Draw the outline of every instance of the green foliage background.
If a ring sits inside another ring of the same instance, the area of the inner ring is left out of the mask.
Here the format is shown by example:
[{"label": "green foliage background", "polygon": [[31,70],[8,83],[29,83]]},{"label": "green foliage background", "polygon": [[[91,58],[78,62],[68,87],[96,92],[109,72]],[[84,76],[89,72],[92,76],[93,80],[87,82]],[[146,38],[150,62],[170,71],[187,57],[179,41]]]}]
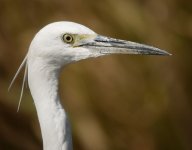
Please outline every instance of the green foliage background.
[{"label": "green foliage background", "polygon": [[65,68],[61,78],[60,91],[63,101],[64,106],[67,111],[71,121],[73,133],[73,142],[75,150],[192,150],[192,67],[192,1],[182,0],[69,0],[0,0],[0,149],[5,150],[38,150],[42,149],[42,143],[39,126],[35,109],[29,90],[26,89],[19,113],[16,112],[21,87],[22,75],[19,78],[10,93],[7,92],[8,85],[22,60],[27,52],[30,42],[38,30],[47,24],[55,21],[66,20],[77,22],[86,25],[98,33],[109,36],[148,44],[164,49],[174,55],[170,57],[116,55],[82,61],[78,63],[70,65]]}]

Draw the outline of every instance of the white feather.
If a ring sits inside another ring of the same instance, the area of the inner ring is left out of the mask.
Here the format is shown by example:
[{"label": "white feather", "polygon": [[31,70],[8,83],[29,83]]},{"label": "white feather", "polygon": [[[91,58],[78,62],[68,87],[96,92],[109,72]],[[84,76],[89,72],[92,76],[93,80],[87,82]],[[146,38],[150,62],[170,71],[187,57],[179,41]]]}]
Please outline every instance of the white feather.
[{"label": "white feather", "polygon": [[25,70],[23,80],[21,91],[19,102],[17,110],[18,113],[20,106],[23,94],[24,88],[24,84],[26,80],[27,74],[27,54],[24,59],[18,69],[11,82],[8,89],[9,92],[11,88],[16,79],[24,66],[25,64]]}]

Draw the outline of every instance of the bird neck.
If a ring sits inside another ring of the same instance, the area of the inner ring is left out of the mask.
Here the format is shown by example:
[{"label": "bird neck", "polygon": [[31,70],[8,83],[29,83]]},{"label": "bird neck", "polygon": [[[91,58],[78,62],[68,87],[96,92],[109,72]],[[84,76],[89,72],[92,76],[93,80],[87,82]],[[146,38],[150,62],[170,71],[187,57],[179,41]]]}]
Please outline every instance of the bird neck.
[{"label": "bird neck", "polygon": [[34,100],[40,124],[41,131],[43,140],[43,144],[44,150],[72,150],[72,144],[70,127],[68,119],[65,111],[60,102],[60,98],[58,92],[58,79],[60,71],[60,68],[56,67],[58,65],[51,64],[47,65],[47,64],[44,59],[42,62],[41,59],[33,61],[34,60],[28,60],[28,78],[29,86],[32,96]]}]

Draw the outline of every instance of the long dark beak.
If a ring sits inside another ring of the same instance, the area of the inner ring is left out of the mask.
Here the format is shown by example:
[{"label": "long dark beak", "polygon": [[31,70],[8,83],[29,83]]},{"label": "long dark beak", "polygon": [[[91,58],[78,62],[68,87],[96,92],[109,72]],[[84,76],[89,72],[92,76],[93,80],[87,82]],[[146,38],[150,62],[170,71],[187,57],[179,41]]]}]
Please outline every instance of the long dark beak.
[{"label": "long dark beak", "polygon": [[146,45],[133,42],[117,39],[107,37],[99,35],[98,34],[95,38],[89,41],[89,40],[84,41],[84,42],[81,46],[99,50],[101,54],[132,54],[149,55],[171,55],[171,54],[165,51],[155,47]]}]

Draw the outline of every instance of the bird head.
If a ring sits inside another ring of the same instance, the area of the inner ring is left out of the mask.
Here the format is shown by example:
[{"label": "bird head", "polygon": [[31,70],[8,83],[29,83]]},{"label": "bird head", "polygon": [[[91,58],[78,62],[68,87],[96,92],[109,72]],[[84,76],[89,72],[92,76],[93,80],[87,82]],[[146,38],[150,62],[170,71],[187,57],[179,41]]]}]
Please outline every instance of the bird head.
[{"label": "bird head", "polygon": [[122,40],[112,38],[99,35],[90,29],[82,25],[76,23],[70,22],[56,22],[48,25],[41,29],[36,35],[31,43],[28,55],[28,59],[34,60],[38,58],[50,63],[53,63],[59,66],[77,61],[88,58],[95,57],[112,54],[131,54],[154,55],[170,55],[166,51],[150,46],[133,42]]},{"label": "bird head", "polygon": [[100,35],[96,33],[90,29],[82,25],[76,23],[63,21],[64,22],[58,22],[52,23],[46,26],[39,31],[35,36],[30,45],[29,50],[25,58],[16,73],[13,79],[10,84],[9,89],[10,89],[16,78],[23,67],[26,64],[24,77],[20,99],[18,107],[19,108],[23,92],[24,85],[27,74],[27,67],[31,71],[35,70],[37,71],[50,69],[59,71],[64,65],[84,59],[112,54],[130,54],[153,55],[170,55],[169,53],[163,50],[150,46],[133,42],[117,39],[112,38]]}]

